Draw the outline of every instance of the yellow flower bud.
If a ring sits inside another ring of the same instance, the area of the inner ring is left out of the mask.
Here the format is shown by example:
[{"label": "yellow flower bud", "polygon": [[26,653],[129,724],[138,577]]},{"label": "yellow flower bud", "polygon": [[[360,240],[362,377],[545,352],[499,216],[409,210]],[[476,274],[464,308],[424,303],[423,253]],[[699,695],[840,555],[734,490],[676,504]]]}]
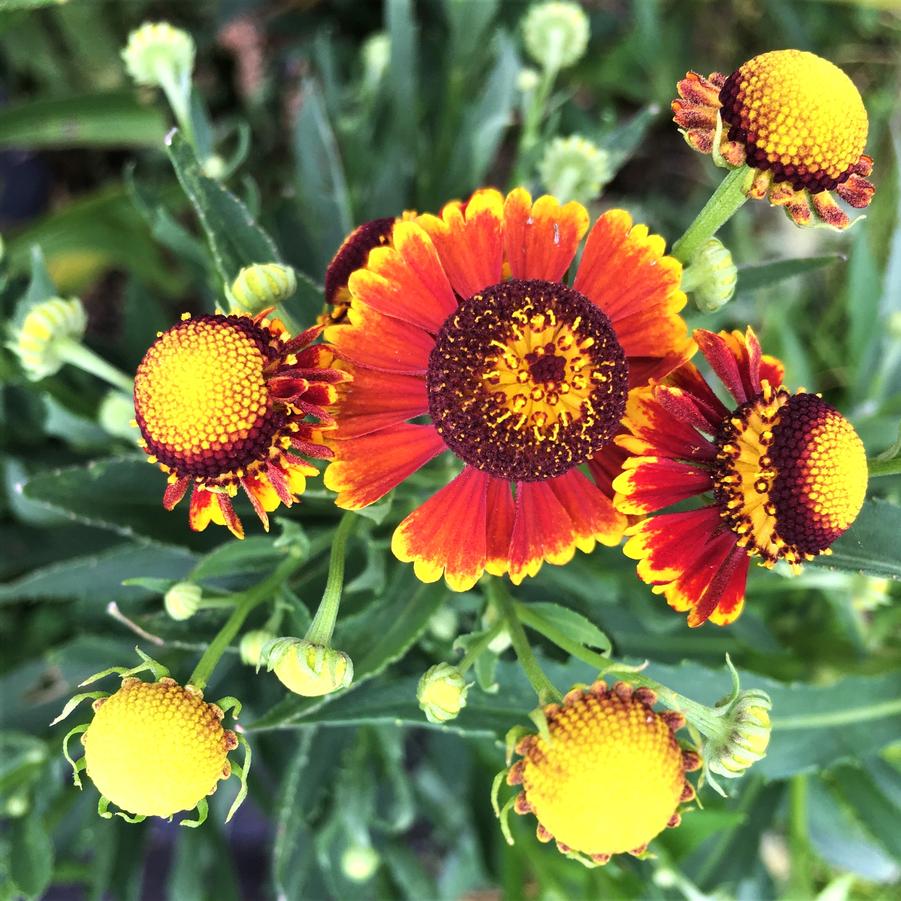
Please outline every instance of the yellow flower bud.
[{"label": "yellow flower bud", "polygon": [[763,690],[741,691],[726,713],[722,737],[710,739],[705,745],[705,762],[708,769],[727,778],[738,778],[754,763],[765,757],[771,731],[769,712],[772,706],[770,698]]},{"label": "yellow flower bud", "polygon": [[176,583],[168,589],[164,597],[164,604],[167,614],[173,619],[179,621],[190,619],[198,610],[202,599],[202,590],[200,586],[194,583],[184,581]]},{"label": "yellow flower bud", "polygon": [[422,676],[417,689],[417,699],[420,706],[429,722],[440,724],[456,718],[465,706],[468,688],[463,675],[456,667],[443,662],[432,667]]},{"label": "yellow flower bud", "polygon": [[240,640],[239,649],[240,658],[244,664],[258,668],[263,662],[263,648],[276,637],[273,633],[263,629],[249,631],[244,634]]},{"label": "yellow flower bud", "polygon": [[27,313],[20,327],[14,328],[8,346],[18,357],[27,377],[33,382],[57,373],[66,361],[65,352],[66,345],[72,342],[80,342],[86,330],[87,318],[80,300],[55,298],[37,304]]},{"label": "yellow flower bud", "polygon": [[351,658],[343,652],[302,639],[284,638],[276,640],[269,648],[267,655],[267,666],[290,691],[305,697],[316,697],[326,695],[350,685],[353,678],[353,664]]},{"label": "yellow flower bud", "polygon": [[682,289],[691,293],[697,306],[702,312],[714,312],[730,300],[735,292],[737,281],[737,270],[730,251],[719,239],[712,237],[704,243],[683,274]]},{"label": "yellow flower bud", "polygon": [[588,18],[581,6],[574,2],[547,2],[534,5],[526,15],[522,25],[525,48],[534,61],[546,69],[555,71],[571,66],[583,56],[587,48],[590,31]]},{"label": "yellow flower bud", "polygon": [[241,270],[230,288],[233,301],[233,309],[256,314],[285,300],[293,295],[296,289],[296,275],[291,267],[276,263],[252,264]]},{"label": "yellow flower bud", "polygon": [[128,41],[121,54],[128,72],[136,83],[153,87],[164,86],[169,79],[189,79],[194,66],[195,46],[190,34],[165,22],[145,23],[129,34]]}]

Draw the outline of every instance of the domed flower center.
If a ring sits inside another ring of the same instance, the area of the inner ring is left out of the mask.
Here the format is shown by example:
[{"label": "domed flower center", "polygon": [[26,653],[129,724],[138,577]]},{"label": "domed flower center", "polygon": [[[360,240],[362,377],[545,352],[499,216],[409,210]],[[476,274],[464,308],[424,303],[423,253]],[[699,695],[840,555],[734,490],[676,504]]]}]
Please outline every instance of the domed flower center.
[{"label": "domed flower center", "polygon": [[775,181],[788,181],[796,189],[807,189],[814,193],[832,189],[847,179],[865,148],[868,129],[867,113],[857,88],[843,71],[828,61],[808,52],[785,50],[765,53],[750,60],[729,76],[720,92],[721,115],[729,130],[728,139],[746,144],[748,164],[760,169],[773,169]]},{"label": "domed flower center", "polygon": [[717,443],[719,449],[715,493],[728,526],[740,536],[739,543],[763,557],[768,566],[783,558],[793,565],[824,552],[853,523],[864,501],[868,472],[863,444],[851,424],[837,411],[813,393],[791,394],[784,388],[774,389],[764,382],[764,394],[740,407],[723,425]]},{"label": "domed flower center", "polygon": [[429,360],[428,379],[429,409],[436,428],[450,449],[467,463],[494,476],[515,481],[538,481],[558,476],[591,457],[612,438],[624,411],[628,377],[626,358],[606,315],[583,295],[557,282],[513,280],[489,287],[460,304],[441,329]]},{"label": "domed flower center", "polygon": [[284,412],[273,405],[267,387],[265,368],[269,360],[270,335],[245,317],[210,315],[184,320],[160,335],[147,352],[135,375],[135,408],[137,421],[149,452],[179,476],[230,480],[235,472],[267,457],[275,436],[284,423]]}]

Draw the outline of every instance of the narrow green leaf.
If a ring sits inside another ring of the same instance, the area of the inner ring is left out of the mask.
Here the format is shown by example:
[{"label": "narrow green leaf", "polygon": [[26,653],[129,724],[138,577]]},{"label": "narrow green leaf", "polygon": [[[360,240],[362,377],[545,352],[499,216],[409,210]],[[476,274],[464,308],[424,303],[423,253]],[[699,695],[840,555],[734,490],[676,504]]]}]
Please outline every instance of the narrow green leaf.
[{"label": "narrow green leaf", "polygon": [[897,861],[901,862],[901,831],[898,827],[901,822],[901,809],[886,796],[864,768],[850,765],[843,765],[831,773],[834,789],[853,810],[860,822],[867,830]]},{"label": "narrow green leaf", "polygon": [[737,292],[743,292],[757,290],[795,276],[829,266],[847,258],[841,254],[829,254],[815,257],[779,260],[761,264],[742,266],[738,268],[738,277]]},{"label": "narrow green leaf", "polygon": [[203,557],[191,572],[191,578],[196,581],[227,578],[231,576],[255,573],[271,570],[277,561],[284,557],[284,551],[274,546],[271,539],[263,536],[251,536],[240,542],[228,540]]},{"label": "narrow green leaf", "polygon": [[0,110],[0,146],[21,148],[149,146],[158,145],[165,133],[166,124],[161,113],[154,105],[140,104],[132,91],[36,99]]},{"label": "narrow green leaf", "polygon": [[255,263],[280,261],[280,256],[272,240],[255,221],[245,205],[220,184],[204,175],[190,146],[176,129],[165,138],[168,153],[180,183],[195,209],[205,233],[219,274],[223,281],[230,284],[244,266]]},{"label": "narrow green leaf", "polygon": [[13,821],[10,830],[10,852],[9,861],[10,875],[16,886],[28,897],[39,897],[49,885],[52,877],[54,853],[50,837],[37,810],[33,809],[25,816]]},{"label": "narrow green leaf", "polygon": [[602,631],[583,615],[573,610],[555,603],[543,602],[528,603],[528,610],[531,615],[536,617],[571,640],[592,648],[596,648],[605,653],[610,651],[612,647],[609,639]]},{"label": "narrow green leaf", "polygon": [[818,557],[813,561],[813,565],[897,579],[901,578],[901,543],[897,540],[901,530],[901,507],[886,500],[873,498],[867,500],[852,527],[831,546],[831,555]]}]

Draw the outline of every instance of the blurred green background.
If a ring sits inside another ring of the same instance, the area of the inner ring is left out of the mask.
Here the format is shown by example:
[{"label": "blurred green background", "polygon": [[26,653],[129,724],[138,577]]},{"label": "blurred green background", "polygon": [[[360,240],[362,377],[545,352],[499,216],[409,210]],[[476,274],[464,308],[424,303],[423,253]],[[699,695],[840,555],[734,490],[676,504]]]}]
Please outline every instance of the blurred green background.
[{"label": "blurred green background", "polygon": [[[746,612],[732,628],[691,630],[639,581],[618,550],[601,548],[563,568],[547,567],[517,593],[524,600],[552,600],[582,612],[607,633],[618,656],[651,660],[654,677],[707,704],[728,691],[722,657],[729,651],[747,686],[762,685],[773,694],[777,724],[769,758],[729,788],[729,800],[704,791],[704,808],[654,843],[654,861],[619,860],[591,872],[535,841],[531,819],[513,823],[518,844],[507,848],[489,806],[490,780],[504,762],[497,738],[534,704],[507,651],[498,662],[496,694],[474,690],[470,706],[447,730],[427,729],[413,697],[418,676],[434,661],[454,660],[453,638],[479,628],[483,599],[419,584],[387,551],[392,525],[429,491],[428,472],[367,521],[352,542],[347,596],[335,643],[353,654],[361,687],[319,706],[288,699],[274,679],[241,664],[233,648],[217,675],[214,692],[241,697],[255,758],[250,800],[227,828],[221,825],[235,788],[219,789],[206,826],[196,831],[156,821],[137,826],[97,818],[94,787],[75,791],[58,746],[64,729],[47,727],[81,678],[113,664],[131,665],[135,641],[184,678],[223,617],[212,609],[180,624],[165,616],[160,597],[166,586],[186,575],[223,592],[258,581],[282,551],[259,531],[240,546],[220,532],[194,533],[160,506],[163,477],[141,459],[121,414],[103,413],[107,388],[71,366],[36,384],[26,380],[12,354],[0,347],[1,586],[0,898],[594,898],[891,899],[901,891],[901,655],[899,644],[901,477],[879,479],[841,571],[817,564],[793,581],[776,572],[753,571]],[[780,211],[749,202],[721,233],[740,267],[737,297],[713,316],[688,311],[692,326],[757,328],[765,350],[786,360],[788,384],[819,391],[855,423],[871,457],[893,445],[901,418],[901,81],[901,10],[895,0],[842,2],[585,2],[592,33],[587,54],[558,75],[534,146],[523,154],[520,137],[533,61],[522,46],[524,3],[493,0],[224,0],[218,3],[144,0],[0,0],[0,304],[11,321],[25,296],[80,296],[89,314],[88,345],[126,372],[132,372],[152,339],[184,312],[222,305],[222,284],[191,202],[181,190],[162,141],[173,120],[160,92],[131,84],[119,55],[129,32],[146,20],[167,20],[191,33],[197,46],[193,101],[194,147],[205,175],[238,197],[302,277],[288,311],[302,324],[319,314],[324,266],[355,223],[409,209],[432,210],[487,183],[508,189],[515,171],[535,193],[553,186],[541,159],[555,137],[579,134],[595,143],[608,160],[607,183],[587,197],[593,214],[619,205],[672,242],[685,230],[723,174],[684,143],[669,117],[676,81],[690,69],[729,72],[760,51],[789,47],[815,51],[848,71],[867,103],[877,194],[864,220],[845,234],[796,229]],[[282,634],[302,634],[321,593],[336,510],[317,481],[301,505],[277,516],[290,540],[303,544],[311,562],[281,597]],[[589,671],[548,646],[543,656],[559,687],[591,677]],[[791,717],[823,712],[823,727],[792,730]]]}]

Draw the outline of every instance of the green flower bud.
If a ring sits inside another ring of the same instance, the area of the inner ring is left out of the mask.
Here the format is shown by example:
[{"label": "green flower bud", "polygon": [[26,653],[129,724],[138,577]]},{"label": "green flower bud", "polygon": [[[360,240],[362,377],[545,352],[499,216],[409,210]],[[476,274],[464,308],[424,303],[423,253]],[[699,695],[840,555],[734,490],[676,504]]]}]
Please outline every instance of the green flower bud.
[{"label": "green flower bud", "polygon": [[[511,646],[512,642],[506,626],[496,635],[488,645],[488,650],[497,655],[501,654]],[[497,623],[499,616],[495,607],[492,603],[491,605],[486,606],[482,619],[482,625],[483,629],[489,629]]]},{"label": "green flower bud", "polygon": [[216,180],[222,179],[225,175],[227,170],[225,161],[219,154],[212,154],[204,160],[202,165],[203,173],[209,178]]},{"label": "green flower bud", "polygon": [[87,326],[87,318],[80,300],[74,298],[69,300],[54,298],[37,304],[30,309],[19,328],[12,328],[11,339],[7,345],[18,357],[27,377],[33,382],[57,373],[66,361],[65,350],[67,345],[82,340]]},{"label": "green flower bud", "polygon": [[889,335],[897,339],[901,339],[901,311],[890,314],[887,325]]},{"label": "green flower bud", "polygon": [[379,32],[372,35],[363,43],[361,53],[364,70],[364,82],[371,90],[379,83],[387,70],[391,56],[391,44],[389,35],[384,32]]},{"label": "green flower bud", "polygon": [[468,688],[463,675],[456,667],[442,662],[426,671],[418,684],[417,697],[419,705],[430,723],[444,723],[457,717],[461,709],[465,707]]},{"label": "green flower bud", "polygon": [[353,678],[353,664],[351,658],[343,652],[302,639],[286,637],[274,640],[264,649],[263,654],[268,670],[274,672],[277,678],[291,691],[304,697],[316,697],[326,695],[350,685]]},{"label": "green flower bud", "polygon": [[455,610],[446,605],[439,608],[430,618],[428,622],[428,627],[429,631],[436,639],[444,641],[449,641],[457,635],[459,622],[459,618]]},{"label": "green flower bud", "polygon": [[4,804],[4,813],[10,818],[18,818],[23,816],[30,810],[30,802],[27,794],[15,794],[7,798]]},{"label": "green flower bud", "polygon": [[98,421],[100,425],[108,434],[127,439],[136,444],[139,434],[134,425],[135,412],[133,400],[120,391],[109,391],[102,401],[98,410]]},{"label": "green flower bud", "polygon": [[369,881],[375,873],[379,866],[381,861],[380,855],[369,845],[352,845],[343,852],[341,859],[341,868],[344,875],[348,880],[357,883],[364,883]]},{"label": "green flower bud", "polygon": [[534,69],[526,67],[521,69],[518,74],[516,84],[518,91],[524,94],[530,93],[536,89],[540,82],[540,74]]},{"label": "green flower bud", "polygon": [[166,87],[170,80],[181,81],[189,80],[194,66],[195,46],[190,34],[165,22],[145,23],[129,34],[128,42],[121,54],[128,72],[137,84],[155,87]]},{"label": "green flower bud", "polygon": [[772,706],[769,696],[762,690],[753,689],[740,692],[724,715],[722,735],[718,738],[712,738],[705,743],[704,756],[706,767],[713,772],[728,778],[738,778],[754,763],[765,757],[771,731],[769,712]]},{"label": "green flower bud", "polygon": [[202,590],[200,586],[194,583],[184,581],[175,583],[166,593],[164,597],[164,604],[167,614],[174,620],[183,621],[191,618],[198,611],[202,598]]},{"label": "green flower bud", "polygon": [[230,289],[233,300],[233,309],[256,313],[273,306],[293,295],[296,289],[296,277],[293,268],[276,263],[264,263],[249,266],[242,268]]},{"label": "green flower bud", "polygon": [[574,200],[585,203],[597,197],[605,184],[609,182],[613,175],[609,153],[582,136],[573,135],[568,137],[558,137],[548,144],[538,168],[539,177],[549,192],[563,202]]},{"label": "green flower bud", "polygon": [[850,586],[852,605],[856,610],[868,612],[887,605],[891,602],[890,596],[891,580],[887,579],[856,574],[850,578]]},{"label": "green flower bud", "polygon": [[554,71],[571,66],[583,56],[586,50],[590,33],[589,21],[581,6],[574,2],[547,2],[534,5],[526,15],[522,25],[525,47],[531,58],[545,69]]},{"label": "green flower bud", "polygon": [[737,281],[737,270],[730,252],[719,239],[712,237],[704,243],[683,274],[682,285],[683,290],[691,293],[698,308],[704,312],[715,312],[732,298],[735,292]]},{"label": "green flower bud", "polygon": [[275,634],[263,629],[246,632],[240,640],[239,649],[240,658],[245,665],[259,668],[264,661],[263,653],[265,646],[276,638]]}]

